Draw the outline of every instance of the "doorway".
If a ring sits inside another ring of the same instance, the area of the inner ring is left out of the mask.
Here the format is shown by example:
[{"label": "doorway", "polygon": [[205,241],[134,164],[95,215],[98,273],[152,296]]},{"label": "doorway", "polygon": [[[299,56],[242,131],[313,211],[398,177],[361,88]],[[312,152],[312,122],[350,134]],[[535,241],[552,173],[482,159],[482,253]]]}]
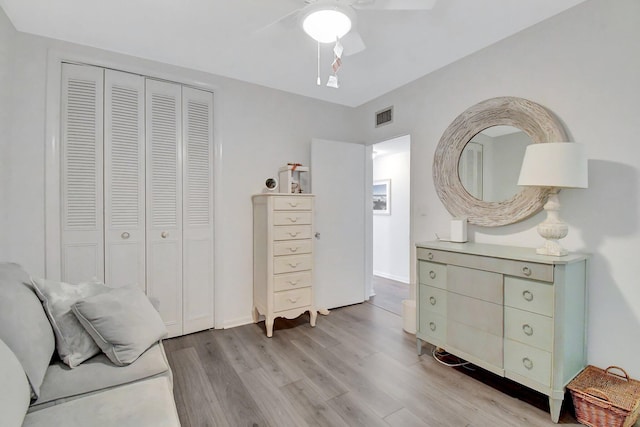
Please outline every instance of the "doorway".
[{"label": "doorway", "polygon": [[373,205],[373,281],[372,292],[369,303],[399,315],[402,313],[402,301],[410,297],[410,137],[406,135],[372,145]]}]

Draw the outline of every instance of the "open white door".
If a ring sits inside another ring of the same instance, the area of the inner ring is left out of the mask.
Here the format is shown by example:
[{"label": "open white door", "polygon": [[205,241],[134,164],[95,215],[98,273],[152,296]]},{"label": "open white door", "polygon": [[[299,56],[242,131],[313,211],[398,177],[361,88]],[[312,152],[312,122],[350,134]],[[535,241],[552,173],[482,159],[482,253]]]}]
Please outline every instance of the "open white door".
[{"label": "open white door", "polygon": [[369,297],[371,286],[371,250],[372,218],[370,189],[372,180],[371,175],[371,148],[360,144],[314,139],[311,145],[311,191],[316,196],[315,205],[315,278],[316,306],[320,309],[333,308],[362,302]]}]

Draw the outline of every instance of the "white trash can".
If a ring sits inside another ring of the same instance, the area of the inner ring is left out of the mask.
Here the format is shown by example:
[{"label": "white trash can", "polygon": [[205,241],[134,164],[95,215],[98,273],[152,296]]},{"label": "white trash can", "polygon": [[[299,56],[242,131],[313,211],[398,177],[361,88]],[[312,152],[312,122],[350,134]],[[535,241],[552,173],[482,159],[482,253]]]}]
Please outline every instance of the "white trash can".
[{"label": "white trash can", "polygon": [[408,333],[415,334],[416,332],[416,300],[403,300],[402,303],[403,330]]}]

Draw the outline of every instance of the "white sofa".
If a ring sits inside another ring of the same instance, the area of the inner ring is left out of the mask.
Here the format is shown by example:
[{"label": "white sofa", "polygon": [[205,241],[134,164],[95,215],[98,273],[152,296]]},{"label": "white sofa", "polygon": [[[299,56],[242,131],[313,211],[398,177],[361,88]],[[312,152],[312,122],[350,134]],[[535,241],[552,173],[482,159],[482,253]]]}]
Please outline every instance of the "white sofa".
[{"label": "white sofa", "polygon": [[121,367],[115,365],[103,354],[97,355],[72,370],[54,357],[55,340],[53,331],[39,299],[33,291],[29,276],[16,264],[0,263],[0,385],[0,426],[6,427],[21,426],[137,426],[180,426],[173,395],[172,374],[161,342],[154,344],[130,365]]}]

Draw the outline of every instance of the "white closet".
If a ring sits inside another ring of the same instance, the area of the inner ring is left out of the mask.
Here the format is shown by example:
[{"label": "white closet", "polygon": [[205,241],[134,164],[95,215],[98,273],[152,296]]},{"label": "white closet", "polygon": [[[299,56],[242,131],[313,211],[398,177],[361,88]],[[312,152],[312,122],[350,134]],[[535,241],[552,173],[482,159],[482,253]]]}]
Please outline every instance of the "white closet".
[{"label": "white closet", "polygon": [[172,337],[213,327],[213,93],[173,83],[91,66],[64,64],[62,73],[61,150],[61,183],[62,205],[61,238],[61,264],[62,280],[74,283],[96,277],[114,286],[136,283],[150,296],[159,299],[161,314]]}]

